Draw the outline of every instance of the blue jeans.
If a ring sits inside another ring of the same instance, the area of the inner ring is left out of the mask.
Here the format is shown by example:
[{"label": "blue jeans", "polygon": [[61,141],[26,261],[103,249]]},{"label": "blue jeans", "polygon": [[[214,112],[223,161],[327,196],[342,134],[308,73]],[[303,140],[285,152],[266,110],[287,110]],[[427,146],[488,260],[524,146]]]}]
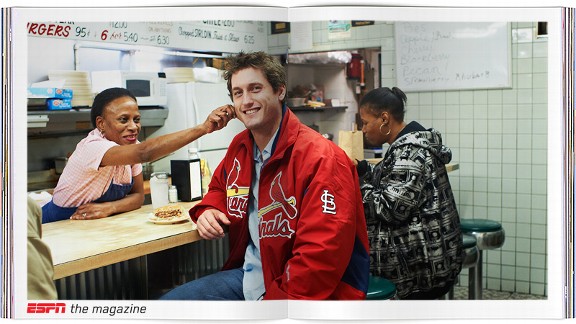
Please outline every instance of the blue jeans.
[{"label": "blue jeans", "polygon": [[196,279],[173,289],[160,297],[160,300],[244,300],[243,287],[243,268],[222,271]]}]

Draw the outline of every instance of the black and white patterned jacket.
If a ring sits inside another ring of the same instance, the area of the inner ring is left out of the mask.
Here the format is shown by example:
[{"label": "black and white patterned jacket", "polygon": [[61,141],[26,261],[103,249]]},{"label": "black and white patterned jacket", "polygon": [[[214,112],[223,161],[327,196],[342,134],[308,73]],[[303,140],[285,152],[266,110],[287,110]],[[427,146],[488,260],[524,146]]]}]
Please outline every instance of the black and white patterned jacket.
[{"label": "black and white patterned jacket", "polygon": [[[462,237],[459,217],[445,165],[452,160],[451,150],[442,144],[441,134],[433,129],[426,130],[416,122],[411,122],[389,147],[382,161],[375,165],[370,165],[360,179],[370,245],[370,273],[393,280],[397,287],[397,294],[400,299],[412,293],[426,292],[432,289],[452,285],[461,269],[462,257]],[[409,128],[421,130],[406,132]]]}]

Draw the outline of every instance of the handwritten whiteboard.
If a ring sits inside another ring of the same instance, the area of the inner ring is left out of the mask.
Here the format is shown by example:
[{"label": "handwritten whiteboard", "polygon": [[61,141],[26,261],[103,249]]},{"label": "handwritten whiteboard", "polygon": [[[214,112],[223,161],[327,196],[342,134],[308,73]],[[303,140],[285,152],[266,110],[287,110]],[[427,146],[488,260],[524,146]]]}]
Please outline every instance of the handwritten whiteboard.
[{"label": "handwritten whiteboard", "polygon": [[506,88],[511,86],[511,36],[509,23],[503,22],[487,23],[481,22],[395,22],[396,57],[396,71],[398,87],[404,91],[426,91],[445,90]]}]

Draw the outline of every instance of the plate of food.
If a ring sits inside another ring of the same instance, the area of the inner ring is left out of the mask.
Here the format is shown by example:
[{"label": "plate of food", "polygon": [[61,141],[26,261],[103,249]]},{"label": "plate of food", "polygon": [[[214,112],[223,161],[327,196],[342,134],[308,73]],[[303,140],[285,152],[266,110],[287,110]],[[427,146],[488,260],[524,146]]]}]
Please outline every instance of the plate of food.
[{"label": "plate of food", "polygon": [[165,225],[178,223],[190,220],[189,216],[184,212],[182,206],[178,204],[174,204],[172,205],[168,205],[155,209],[153,213],[151,213],[148,219],[151,222],[155,224]]}]

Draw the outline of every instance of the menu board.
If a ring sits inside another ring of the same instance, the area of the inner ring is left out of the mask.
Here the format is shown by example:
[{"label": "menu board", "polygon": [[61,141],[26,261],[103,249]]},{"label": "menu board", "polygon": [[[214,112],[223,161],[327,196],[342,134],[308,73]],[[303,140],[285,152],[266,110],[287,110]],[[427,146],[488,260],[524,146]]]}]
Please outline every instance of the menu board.
[{"label": "menu board", "polygon": [[395,22],[396,41],[397,77],[398,86],[405,91],[422,91],[476,89],[507,88],[511,86],[511,35],[509,23],[503,22]]},{"label": "menu board", "polygon": [[36,37],[53,38],[134,45],[153,46],[193,50],[227,52],[238,52],[242,50],[254,51],[267,49],[267,22],[261,21],[217,20],[205,20],[201,21],[191,21],[137,22],[118,21],[102,22],[28,22],[27,27],[28,36]]}]

